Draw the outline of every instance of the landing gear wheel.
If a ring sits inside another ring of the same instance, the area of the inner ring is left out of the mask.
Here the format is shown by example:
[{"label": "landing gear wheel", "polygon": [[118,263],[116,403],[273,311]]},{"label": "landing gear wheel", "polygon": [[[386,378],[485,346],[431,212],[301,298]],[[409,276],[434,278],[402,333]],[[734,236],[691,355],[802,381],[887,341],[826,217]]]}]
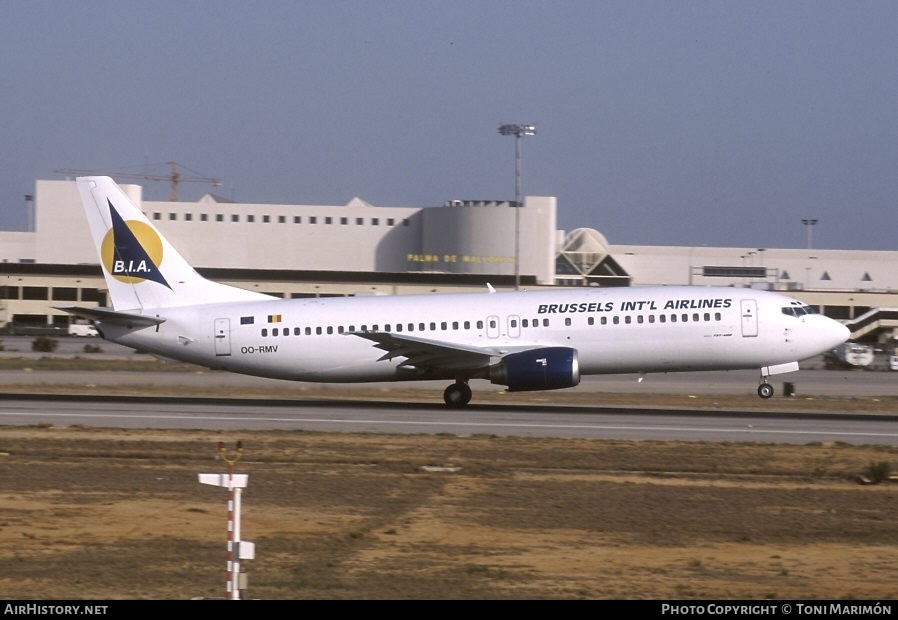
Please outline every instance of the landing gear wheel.
[{"label": "landing gear wheel", "polygon": [[774,392],[773,386],[766,382],[759,385],[758,390],[758,395],[762,398],[767,399],[773,396]]},{"label": "landing gear wheel", "polygon": [[472,395],[472,391],[466,383],[458,382],[447,387],[444,392],[444,401],[449,407],[456,408],[460,408],[465,406],[470,402]]}]

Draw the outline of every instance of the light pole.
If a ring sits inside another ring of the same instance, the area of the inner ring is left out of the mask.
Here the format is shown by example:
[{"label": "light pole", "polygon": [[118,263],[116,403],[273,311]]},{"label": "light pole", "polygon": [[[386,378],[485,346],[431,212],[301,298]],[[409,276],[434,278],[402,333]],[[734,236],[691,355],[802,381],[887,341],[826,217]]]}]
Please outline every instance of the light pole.
[{"label": "light pole", "polygon": [[802,219],[802,223],[806,226],[807,232],[807,248],[810,249],[812,248],[812,227],[818,223],[818,219]]},{"label": "light pole", "polygon": [[515,217],[514,248],[515,290],[519,290],[520,273],[519,270],[519,236],[521,199],[520,176],[520,139],[524,136],[532,136],[536,134],[536,126],[532,124],[502,124],[499,128],[499,134],[506,136],[511,135],[515,137]]}]

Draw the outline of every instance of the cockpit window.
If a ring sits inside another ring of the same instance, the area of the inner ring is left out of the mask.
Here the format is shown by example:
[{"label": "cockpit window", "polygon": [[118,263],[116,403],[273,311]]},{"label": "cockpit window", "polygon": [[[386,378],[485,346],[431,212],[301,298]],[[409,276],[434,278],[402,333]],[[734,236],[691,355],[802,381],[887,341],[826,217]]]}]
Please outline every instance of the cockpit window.
[{"label": "cockpit window", "polygon": [[783,307],[781,312],[786,315],[798,317],[805,316],[803,315],[819,314],[818,310],[811,306],[797,303],[792,305]]}]

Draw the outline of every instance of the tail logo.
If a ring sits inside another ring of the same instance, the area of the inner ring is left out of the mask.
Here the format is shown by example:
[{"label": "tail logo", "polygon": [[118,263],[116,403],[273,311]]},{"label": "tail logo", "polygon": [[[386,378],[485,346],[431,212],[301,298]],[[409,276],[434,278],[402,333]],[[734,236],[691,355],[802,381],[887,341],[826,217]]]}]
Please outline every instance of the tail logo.
[{"label": "tail logo", "polygon": [[147,223],[136,220],[125,221],[107,198],[112,225],[103,239],[101,246],[101,256],[103,265],[107,272],[121,282],[132,284],[150,280],[172,289],[163,276],[159,269],[163,256],[163,244],[157,232]]}]

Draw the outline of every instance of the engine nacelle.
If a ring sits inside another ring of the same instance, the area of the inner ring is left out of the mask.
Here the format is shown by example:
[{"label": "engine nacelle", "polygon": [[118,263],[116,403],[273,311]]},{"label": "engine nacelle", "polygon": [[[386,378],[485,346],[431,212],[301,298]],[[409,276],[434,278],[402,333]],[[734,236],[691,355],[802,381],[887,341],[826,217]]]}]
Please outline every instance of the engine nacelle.
[{"label": "engine nacelle", "polygon": [[580,381],[579,364],[576,350],[568,347],[547,347],[507,355],[490,368],[490,381],[495,384],[506,385],[509,391],[532,391],[558,389],[576,386]]}]

